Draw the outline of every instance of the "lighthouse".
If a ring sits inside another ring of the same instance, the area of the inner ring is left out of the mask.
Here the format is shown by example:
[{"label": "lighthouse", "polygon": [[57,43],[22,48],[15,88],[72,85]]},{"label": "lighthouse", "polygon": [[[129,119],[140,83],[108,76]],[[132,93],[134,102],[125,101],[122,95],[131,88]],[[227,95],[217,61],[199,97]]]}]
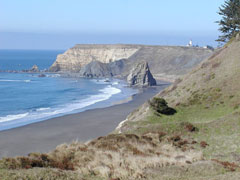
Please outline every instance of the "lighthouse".
[{"label": "lighthouse", "polygon": [[187,45],[188,47],[192,47],[193,45],[192,41],[191,39]]}]

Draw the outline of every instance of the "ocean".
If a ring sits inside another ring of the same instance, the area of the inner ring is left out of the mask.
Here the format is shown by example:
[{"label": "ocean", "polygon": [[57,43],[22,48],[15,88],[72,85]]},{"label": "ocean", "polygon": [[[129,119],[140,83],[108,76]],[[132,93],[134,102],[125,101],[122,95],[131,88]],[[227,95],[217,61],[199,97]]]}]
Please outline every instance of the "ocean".
[{"label": "ocean", "polygon": [[[0,72],[0,131],[18,127],[29,124],[68,114],[80,112],[90,109],[110,106],[117,102],[127,98],[137,93],[136,89],[129,88],[125,82],[117,79],[110,79],[110,82],[103,79],[68,78],[62,77],[58,74],[46,73],[46,77],[39,77],[37,73],[14,73]],[[0,70],[22,70],[29,69],[36,64],[41,70],[48,69],[55,60],[57,55],[64,52],[59,50],[0,50]]]}]

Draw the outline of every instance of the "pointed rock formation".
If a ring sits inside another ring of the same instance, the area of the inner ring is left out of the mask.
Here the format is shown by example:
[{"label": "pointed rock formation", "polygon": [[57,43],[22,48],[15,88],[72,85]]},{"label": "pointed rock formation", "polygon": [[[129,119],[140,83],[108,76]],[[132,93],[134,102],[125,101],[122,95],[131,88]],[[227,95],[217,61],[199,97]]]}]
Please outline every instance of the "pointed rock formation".
[{"label": "pointed rock formation", "polygon": [[33,65],[31,69],[28,71],[33,72],[39,72],[39,69],[37,65]]},{"label": "pointed rock formation", "polygon": [[129,76],[128,74],[127,80],[131,87],[132,86],[152,86],[156,85],[156,81],[153,77],[151,73],[147,62],[140,62],[131,70]]}]

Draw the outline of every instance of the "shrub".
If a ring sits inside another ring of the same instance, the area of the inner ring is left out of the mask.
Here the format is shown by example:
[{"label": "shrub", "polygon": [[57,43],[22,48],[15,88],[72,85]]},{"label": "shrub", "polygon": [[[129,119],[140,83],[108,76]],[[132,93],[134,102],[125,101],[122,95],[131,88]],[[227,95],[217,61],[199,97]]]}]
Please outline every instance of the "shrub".
[{"label": "shrub", "polygon": [[205,147],[209,146],[205,141],[201,141],[200,144],[200,146],[203,148],[207,148]]},{"label": "shrub", "polygon": [[181,126],[189,132],[195,132],[200,130],[192,124],[188,122],[183,122],[182,121]]},{"label": "shrub", "polygon": [[150,101],[149,102],[150,106],[156,111],[161,114],[170,115],[172,115],[176,113],[176,110],[168,106],[166,100],[162,98],[159,98],[155,97]]}]

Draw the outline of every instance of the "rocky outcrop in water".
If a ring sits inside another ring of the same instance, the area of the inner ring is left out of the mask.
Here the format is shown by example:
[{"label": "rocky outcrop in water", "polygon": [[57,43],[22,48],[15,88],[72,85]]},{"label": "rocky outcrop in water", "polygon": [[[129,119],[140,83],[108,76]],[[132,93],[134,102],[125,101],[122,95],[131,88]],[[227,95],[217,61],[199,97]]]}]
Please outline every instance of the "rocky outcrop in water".
[{"label": "rocky outcrop in water", "polygon": [[147,62],[140,62],[131,70],[129,76],[128,74],[127,80],[131,87],[132,86],[152,86],[156,85],[156,81],[153,77],[151,73]]},{"label": "rocky outcrop in water", "polygon": [[31,69],[30,68],[29,72],[39,72],[39,69],[37,65],[33,65]]},{"label": "rocky outcrop in water", "polygon": [[44,74],[39,74],[38,77],[46,77],[46,75]]}]

